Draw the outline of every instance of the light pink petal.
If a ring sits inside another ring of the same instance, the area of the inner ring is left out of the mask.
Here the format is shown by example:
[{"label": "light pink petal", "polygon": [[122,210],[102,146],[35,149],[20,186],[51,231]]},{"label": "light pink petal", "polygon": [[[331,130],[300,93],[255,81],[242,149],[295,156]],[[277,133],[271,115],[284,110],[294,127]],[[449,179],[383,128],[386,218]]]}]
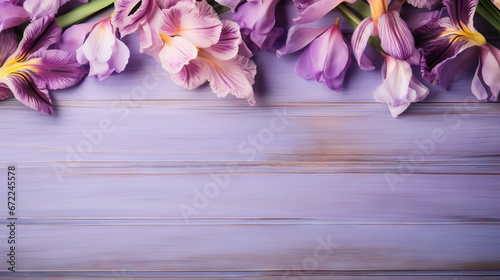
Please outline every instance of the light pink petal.
[{"label": "light pink petal", "polygon": [[10,29],[0,32],[0,67],[11,57],[17,48],[18,43],[14,32]]},{"label": "light pink petal", "polygon": [[408,108],[410,103],[423,100],[428,94],[430,91],[417,80],[413,78],[413,74],[410,66],[407,62],[393,58],[391,56],[387,56],[382,71],[384,82],[376,88],[374,92],[374,98],[376,101],[388,104],[389,108],[393,117],[396,117]]},{"label": "light pink petal", "polygon": [[319,28],[309,27],[302,25],[294,25],[289,29],[286,45],[277,51],[277,56],[279,57],[291,53],[295,52],[305,47],[325,31],[328,28]]},{"label": "light pink petal", "polygon": [[239,26],[235,22],[227,20],[223,20],[222,23],[223,25],[219,41],[215,44],[209,47],[204,49],[207,52],[218,59],[225,60],[235,57],[238,53],[239,48],[238,47],[241,41],[241,38]]},{"label": "light pink petal", "polygon": [[394,11],[390,11],[383,14],[379,17],[377,26],[380,39],[381,39],[381,46],[384,51],[391,56],[397,59],[404,60],[409,60],[416,51],[414,38],[406,24],[400,17],[398,12]]},{"label": "light pink petal", "polygon": [[355,30],[353,34],[351,39],[351,43],[353,48],[353,53],[355,57],[358,62],[359,67],[364,70],[371,70],[375,69],[372,62],[363,54],[367,44],[370,36],[374,34],[374,23],[372,18],[365,18],[358,26]]},{"label": "light pink petal", "polygon": [[298,23],[309,23],[317,20],[321,18],[338,5],[343,2],[355,3],[355,0],[309,0],[303,1],[298,0],[297,2],[301,2],[301,4],[297,5],[299,8],[299,16],[293,20]]},{"label": "light pink petal", "polygon": [[14,96],[12,92],[8,87],[6,84],[0,82],[0,100],[3,100]]},{"label": "light pink petal", "polygon": [[96,23],[83,23],[81,24],[74,25],[64,31],[59,42],[58,41],[57,48],[73,54],[76,54],[77,49],[82,46],[88,34],[92,29]]},{"label": "light pink petal", "polygon": [[0,31],[19,25],[26,21],[30,18],[30,14],[21,6],[17,6],[10,2],[5,2],[0,1]]},{"label": "light pink petal", "polygon": [[[113,46],[117,38],[113,32],[113,29],[108,18],[97,23],[93,28],[81,48],[86,59],[90,61],[95,61],[99,63],[105,63],[110,59],[113,52]],[[82,63],[81,61],[78,62]]]},{"label": "light pink petal", "polygon": [[115,72],[119,73],[123,71],[128,63],[130,55],[130,52],[127,46],[120,40],[116,39],[116,41],[113,47],[113,55],[112,55],[110,60],[109,61],[110,68],[114,70]]},{"label": "light pink petal", "polygon": [[209,70],[209,75],[208,80],[212,90],[217,96],[222,97],[226,96],[227,94],[231,94],[239,98],[246,98],[251,106],[255,104],[254,94],[252,86],[256,80],[254,80],[256,73],[256,65],[251,60],[243,56],[239,55],[229,60],[219,60],[215,58],[206,57],[202,58],[208,61],[207,65]]},{"label": "light pink petal", "polygon": [[9,87],[16,99],[28,107],[41,112],[48,114],[52,114],[52,103],[47,89],[42,89],[38,88],[34,81],[28,74],[21,72],[16,72],[16,74],[10,74],[8,79],[4,79],[4,83]]},{"label": "light pink petal", "polygon": [[181,15],[179,30],[177,34],[190,41],[196,46],[200,48],[206,48],[216,43],[219,39],[222,28],[222,24],[215,10],[205,1],[196,2],[196,8],[188,13],[185,13]]},{"label": "light pink petal", "polygon": [[28,11],[31,15],[32,19],[36,19],[41,18],[46,16],[53,17],[57,12],[60,6],[69,1],[70,0],[26,0],[23,5],[26,11]]},{"label": "light pink petal", "polygon": [[176,73],[179,71],[193,59],[197,57],[198,51],[194,45],[189,41],[179,36],[174,37],[170,37],[161,50],[158,55],[159,59],[161,62],[162,66],[167,72],[172,73]]},{"label": "light pink petal", "polygon": [[194,59],[189,62],[189,64],[184,66],[181,71],[177,72],[178,73],[171,74],[171,78],[176,84],[180,85],[189,90],[193,89],[198,87],[206,82],[210,74],[209,70],[207,66],[207,62],[201,59]]}]

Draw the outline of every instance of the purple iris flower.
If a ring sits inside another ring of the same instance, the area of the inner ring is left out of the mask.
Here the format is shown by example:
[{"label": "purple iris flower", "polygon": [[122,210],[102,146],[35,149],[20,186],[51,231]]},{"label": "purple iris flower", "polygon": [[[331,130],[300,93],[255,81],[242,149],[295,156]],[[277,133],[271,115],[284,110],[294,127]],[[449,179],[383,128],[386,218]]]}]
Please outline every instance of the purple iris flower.
[{"label": "purple iris flower", "polygon": [[298,23],[309,23],[317,20],[321,18],[336,7],[341,3],[346,2],[353,3],[357,0],[293,0],[297,8],[299,13],[299,17],[295,18],[294,21]]},{"label": "purple iris flower", "polygon": [[473,17],[479,0],[445,0],[444,4],[448,10],[449,17],[437,19],[415,30],[415,37],[422,55],[421,69],[424,78],[434,84],[438,84],[445,89],[454,81],[463,76],[471,65],[471,61],[480,60],[471,85],[471,92],[480,100],[497,101],[500,90],[500,51],[492,45],[488,44],[485,38],[473,27]]},{"label": "purple iris flower", "polygon": [[16,26],[22,23],[30,18],[30,13],[23,8],[22,5],[19,5],[10,1],[0,0],[0,31]]},{"label": "purple iris flower", "polygon": [[0,101],[13,96],[18,100],[30,108],[49,114],[53,112],[51,101],[48,90],[62,89],[73,85],[79,82],[85,73],[85,71],[69,52],[47,48],[57,42],[61,34],[61,30],[53,18],[45,17],[34,21],[25,29],[23,38],[19,44],[11,29],[0,32]]},{"label": "purple iris flower", "polygon": [[300,56],[297,61],[295,68],[296,73],[301,77],[308,80],[314,79],[319,82],[325,82],[329,88],[336,91],[340,91],[343,83],[346,72],[351,63],[351,51],[339,27],[339,20],[337,19],[336,23],[325,29],[308,27],[301,25],[294,25],[289,31],[286,45],[276,53],[280,56],[297,51],[309,45],[305,51]]}]

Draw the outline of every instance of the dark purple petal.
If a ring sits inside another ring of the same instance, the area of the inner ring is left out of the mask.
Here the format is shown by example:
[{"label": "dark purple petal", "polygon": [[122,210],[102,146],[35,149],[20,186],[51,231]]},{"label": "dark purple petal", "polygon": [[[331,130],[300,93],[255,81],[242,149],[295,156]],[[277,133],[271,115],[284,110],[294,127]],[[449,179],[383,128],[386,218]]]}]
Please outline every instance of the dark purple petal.
[{"label": "dark purple petal", "polygon": [[474,30],[473,23],[473,17],[477,6],[480,0],[445,0],[443,1],[448,10],[448,12],[451,19],[451,23],[455,26],[455,29],[468,30]]},{"label": "dark purple petal", "polygon": [[436,66],[432,71],[431,75],[435,73],[434,83],[439,84],[443,89],[447,89],[451,83],[457,81],[461,78],[467,73],[469,69],[475,65],[478,57],[478,52],[476,48],[468,48],[454,56],[444,61]]},{"label": "dark purple petal", "polygon": [[319,28],[309,27],[302,25],[296,24],[298,25],[294,25],[289,29],[287,38],[286,45],[277,51],[278,57],[291,53],[295,52],[305,47],[324,32],[328,28]]},{"label": "dark purple petal", "polygon": [[416,51],[414,39],[407,25],[401,18],[398,12],[394,11],[390,11],[381,15],[378,20],[378,31],[381,41],[381,47],[386,53],[395,58],[401,60],[408,60]]},{"label": "dark purple petal", "polygon": [[43,51],[39,51],[35,53],[28,58],[27,63],[31,60],[40,61],[34,66],[36,70],[34,71],[33,78],[40,82],[42,81],[46,84],[46,88],[51,90],[67,88],[78,83],[86,72],[70,53],[60,50],[47,50]]},{"label": "dark purple petal", "polygon": [[16,37],[13,31],[9,29],[10,30],[5,30],[1,32],[0,33],[0,68],[15,51],[17,47],[18,43],[16,39]]},{"label": "dark purple petal", "polygon": [[443,9],[432,11],[423,11],[425,12],[417,11],[412,11],[408,13],[401,14],[401,16],[407,24],[407,25],[412,31],[427,24],[440,18],[442,13],[445,9],[443,7]]},{"label": "dark purple petal", "polygon": [[7,1],[0,1],[0,31],[16,26],[24,22],[30,18],[30,14],[21,6],[16,5]]},{"label": "dark purple petal", "polygon": [[26,59],[28,55],[33,53],[39,50],[44,50],[54,43],[58,42],[59,38],[61,34],[61,29],[53,18],[45,17],[34,21],[29,25],[26,28],[24,32],[23,38],[20,43],[18,49],[16,53],[16,60],[22,61]]},{"label": "dark purple petal", "polygon": [[16,99],[23,103],[25,105],[35,110],[48,114],[52,114],[52,103],[47,89],[42,89],[38,88],[32,78],[27,73],[17,71],[10,74],[8,78],[4,80],[5,84],[9,87]]},{"label": "dark purple petal", "polygon": [[12,92],[5,83],[0,83],[0,100],[3,100],[8,98],[13,97],[13,93]]},{"label": "dark purple petal", "polygon": [[436,21],[433,21],[415,30],[415,36],[419,50],[422,54],[421,63],[422,76],[428,81],[434,84],[438,84],[438,75],[437,66],[445,61],[456,57],[462,51],[471,46],[471,43],[465,38],[461,36],[455,36],[452,34],[441,36],[442,33],[451,27],[450,18],[442,18]]},{"label": "dark purple petal", "polygon": [[374,34],[374,23],[371,17],[364,19],[358,26],[355,30],[353,34],[351,39],[351,43],[353,48],[353,52],[355,57],[358,62],[359,67],[364,70],[372,70],[375,68],[370,60],[363,54],[365,49],[368,42],[369,37]]},{"label": "dark purple petal", "polygon": [[419,8],[424,8],[431,9],[431,10],[442,4],[443,1],[441,0],[408,0],[408,2],[409,4]]},{"label": "dark purple petal", "polygon": [[[155,9],[159,9],[155,0],[117,0],[115,3],[115,12],[112,18],[112,25],[119,29],[121,35],[124,36],[136,31],[141,22],[148,19],[151,16]],[[137,7],[137,9],[131,15],[130,13]]]}]

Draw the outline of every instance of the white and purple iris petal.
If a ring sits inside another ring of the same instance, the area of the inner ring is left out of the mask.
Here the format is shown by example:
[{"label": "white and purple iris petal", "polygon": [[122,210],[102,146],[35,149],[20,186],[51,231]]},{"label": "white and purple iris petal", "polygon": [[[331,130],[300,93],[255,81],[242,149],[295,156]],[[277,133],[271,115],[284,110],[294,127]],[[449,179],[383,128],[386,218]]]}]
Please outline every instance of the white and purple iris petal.
[{"label": "white and purple iris petal", "polygon": [[0,82],[0,100],[13,96],[28,107],[52,115],[52,103],[47,90],[66,88],[73,85],[80,81],[86,71],[74,59],[70,54],[64,51],[55,49],[47,50],[47,48],[58,41],[61,31],[54,19],[49,17],[45,17],[34,21],[25,29],[22,41],[18,44],[11,30],[5,30],[0,33]]},{"label": "white and purple iris petal", "polygon": [[491,102],[495,102],[498,100],[498,96],[500,92],[500,50],[488,44],[477,47],[479,54],[479,64],[474,76],[472,83],[472,93],[480,100],[485,100]]},{"label": "white and purple iris petal", "polygon": [[238,45],[241,40],[239,27],[235,22],[224,20],[219,41],[215,44],[207,48],[201,48],[197,57],[191,61],[178,72],[171,75],[173,81],[178,84],[188,89],[193,89],[203,84],[208,81],[212,90],[217,96],[222,97],[231,94],[239,98],[246,98],[251,106],[255,104],[254,93],[252,88],[256,71],[256,65],[248,58],[238,54]]},{"label": "white and purple iris petal", "polygon": [[424,8],[431,9],[431,10],[442,4],[443,1],[441,0],[408,0],[408,3],[413,6],[420,8]]},{"label": "white and purple iris petal", "polygon": [[[276,22],[275,13],[276,7],[280,0],[253,0],[245,3],[238,7],[237,11],[233,16],[233,20],[240,25],[243,36],[244,43],[248,51],[248,56],[252,55],[259,49],[268,50],[272,48],[278,38],[283,34],[284,30],[283,28],[275,26]],[[258,48],[251,47],[254,45],[258,47]]]},{"label": "white and purple iris petal", "polygon": [[[76,55],[77,61],[83,65],[88,63],[90,66],[89,76],[95,76],[100,81],[101,81],[107,78],[114,72],[119,73],[123,71],[128,63],[130,52],[127,46],[122,41],[117,38],[114,27],[112,26],[110,18],[108,18],[95,23],[94,25],[83,43],[76,51]],[[65,31],[65,36],[79,37],[76,33],[89,26],[84,26],[79,29],[78,27],[72,28]],[[79,33],[80,37],[85,38],[86,33]],[[78,39],[73,41],[74,42],[82,39]]]},{"label": "white and purple iris petal", "polygon": [[388,106],[392,116],[396,117],[407,109],[411,103],[421,101],[429,94],[429,90],[413,76],[412,70],[408,62],[394,58],[390,56],[385,56],[385,62],[382,69],[383,83],[376,88],[374,92],[374,99],[379,102],[386,103]]}]

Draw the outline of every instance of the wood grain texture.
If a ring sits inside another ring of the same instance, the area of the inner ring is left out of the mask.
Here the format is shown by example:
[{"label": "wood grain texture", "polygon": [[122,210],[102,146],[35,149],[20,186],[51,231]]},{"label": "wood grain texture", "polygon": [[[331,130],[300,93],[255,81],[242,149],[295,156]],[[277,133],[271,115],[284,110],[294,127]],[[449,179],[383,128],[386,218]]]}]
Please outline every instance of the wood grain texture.
[{"label": "wood grain texture", "polygon": [[[174,84],[153,60],[138,53],[137,36],[130,36],[125,39],[133,54],[126,71],[101,83],[90,77],[76,87],[51,93],[55,103],[55,116],[41,115],[12,100],[0,102],[0,170],[14,163],[18,170],[18,248],[18,273],[6,273],[7,219],[3,209],[0,231],[0,279],[300,279],[439,280],[500,279],[500,106],[496,103],[475,102],[470,90],[471,74],[451,86],[448,91],[431,86],[431,95],[423,102],[414,105],[397,119],[391,118],[386,105],[373,102],[372,91],[381,80],[379,71],[364,72],[352,65],[342,93],[331,92],[325,85],[297,78],[293,70],[297,54],[276,60],[273,54],[262,52],[255,58],[259,71],[256,84],[257,106],[249,107],[244,100],[215,97],[207,86],[189,92]],[[0,191],[1,201],[6,201],[6,191]]]}]

